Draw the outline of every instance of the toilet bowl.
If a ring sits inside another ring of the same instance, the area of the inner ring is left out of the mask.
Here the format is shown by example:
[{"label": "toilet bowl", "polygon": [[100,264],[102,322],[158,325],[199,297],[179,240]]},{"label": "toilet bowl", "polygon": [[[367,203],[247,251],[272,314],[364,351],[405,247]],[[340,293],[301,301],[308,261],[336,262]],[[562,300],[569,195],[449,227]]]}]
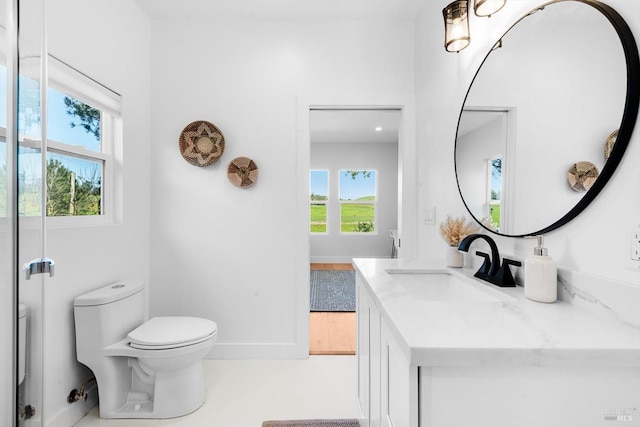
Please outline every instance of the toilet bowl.
[{"label": "toilet bowl", "polygon": [[201,361],[211,349],[217,337],[217,325],[211,320],[193,317],[173,316],[157,317],[144,321],[144,283],[140,281],[127,281],[106,286],[75,298],[74,307],[77,359],[91,369],[96,377],[101,418],[170,418],[185,415],[198,409],[205,400],[204,378]]}]

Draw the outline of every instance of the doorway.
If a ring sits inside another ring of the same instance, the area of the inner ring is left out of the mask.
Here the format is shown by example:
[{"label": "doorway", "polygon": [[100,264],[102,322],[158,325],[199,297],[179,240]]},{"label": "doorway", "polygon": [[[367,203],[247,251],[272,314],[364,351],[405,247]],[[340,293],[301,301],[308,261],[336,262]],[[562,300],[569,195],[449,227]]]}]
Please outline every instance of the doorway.
[{"label": "doorway", "polygon": [[[397,234],[399,205],[399,131],[402,115],[401,108],[311,108],[309,112],[310,121],[309,232],[311,291],[309,354],[355,354],[356,330],[355,299],[355,273],[351,264],[352,258],[365,257],[388,258],[395,253],[395,239],[390,236]],[[332,287],[326,292],[327,298],[345,298],[344,304],[323,304],[316,301],[322,293],[317,290],[324,286]],[[329,283],[317,283],[326,279]]]},{"label": "doorway", "polygon": [[509,182],[513,182],[510,177],[515,169],[514,164],[516,144],[508,141],[514,141],[514,110],[509,108],[467,107],[462,112],[456,143],[456,164],[458,173],[457,177],[460,190],[464,197],[466,205],[476,218],[488,222],[493,230],[503,233],[508,233],[512,225],[511,208],[515,194],[510,193]]}]

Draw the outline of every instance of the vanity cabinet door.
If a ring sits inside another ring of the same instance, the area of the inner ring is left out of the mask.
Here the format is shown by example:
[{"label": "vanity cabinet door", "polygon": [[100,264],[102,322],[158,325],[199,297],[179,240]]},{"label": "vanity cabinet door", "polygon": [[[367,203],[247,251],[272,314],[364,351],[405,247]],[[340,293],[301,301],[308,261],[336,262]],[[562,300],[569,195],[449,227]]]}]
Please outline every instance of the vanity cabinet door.
[{"label": "vanity cabinet door", "polygon": [[382,417],[381,424],[384,427],[419,427],[418,410],[418,368],[410,366],[409,361],[396,342],[386,322],[383,319],[381,330],[381,400]]},{"label": "vanity cabinet door", "polygon": [[361,282],[362,278],[358,275],[356,279],[357,287],[357,345],[358,375],[358,397],[360,405],[360,409],[363,419],[360,420],[362,427],[380,427],[380,314],[368,292]]}]

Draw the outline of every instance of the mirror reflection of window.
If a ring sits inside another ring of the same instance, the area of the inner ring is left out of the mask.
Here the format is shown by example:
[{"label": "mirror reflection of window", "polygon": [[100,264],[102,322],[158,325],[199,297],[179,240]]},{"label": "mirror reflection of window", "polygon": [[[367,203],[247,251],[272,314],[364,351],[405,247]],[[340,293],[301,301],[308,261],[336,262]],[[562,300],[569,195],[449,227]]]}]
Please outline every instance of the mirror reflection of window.
[{"label": "mirror reflection of window", "polygon": [[502,155],[489,160],[489,180],[490,184],[489,205],[489,216],[493,230],[500,231],[501,217],[501,202],[503,190],[503,177],[502,170],[503,160]]}]

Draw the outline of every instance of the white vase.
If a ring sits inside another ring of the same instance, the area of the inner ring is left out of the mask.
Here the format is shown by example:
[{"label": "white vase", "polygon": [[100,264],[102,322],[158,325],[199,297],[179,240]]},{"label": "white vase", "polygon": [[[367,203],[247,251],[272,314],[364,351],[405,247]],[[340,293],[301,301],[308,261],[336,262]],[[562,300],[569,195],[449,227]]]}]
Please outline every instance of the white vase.
[{"label": "white vase", "polygon": [[446,266],[451,267],[459,268],[463,266],[463,252],[459,251],[457,246],[451,246],[447,248],[446,257]]}]

